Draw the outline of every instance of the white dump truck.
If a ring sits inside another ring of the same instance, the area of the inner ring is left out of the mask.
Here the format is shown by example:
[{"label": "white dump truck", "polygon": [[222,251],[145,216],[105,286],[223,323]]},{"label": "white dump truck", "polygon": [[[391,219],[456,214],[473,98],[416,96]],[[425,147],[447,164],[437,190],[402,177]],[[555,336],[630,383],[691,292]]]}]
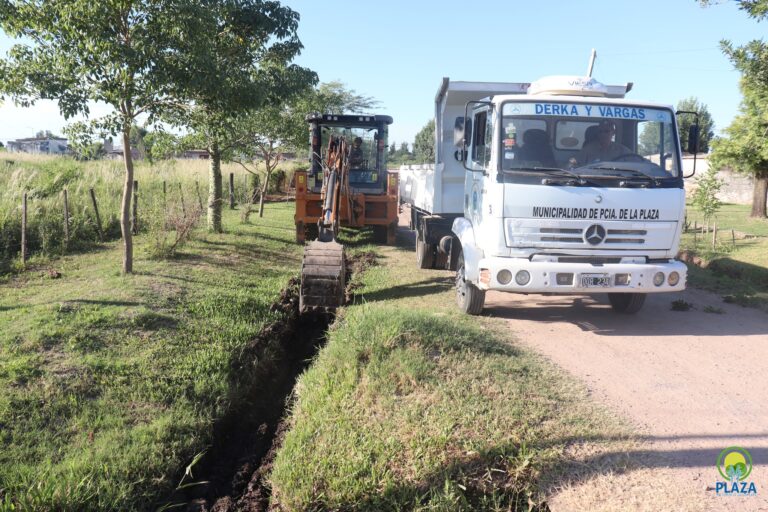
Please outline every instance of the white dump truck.
[{"label": "white dump truck", "polygon": [[[686,265],[676,260],[685,211],[681,153],[675,112],[671,106],[625,99],[633,84],[605,85],[590,77],[548,77],[533,83],[442,82],[435,100],[435,164],[402,167],[400,171],[400,199],[410,207],[412,228],[416,233],[416,257],[419,267],[455,270],[458,307],[470,314],[481,314],[487,290],[521,293],[572,294],[607,293],[614,311],[633,314],[641,309],[647,294],[684,290],[686,281]],[[698,120],[690,130],[688,151],[695,154]]]}]

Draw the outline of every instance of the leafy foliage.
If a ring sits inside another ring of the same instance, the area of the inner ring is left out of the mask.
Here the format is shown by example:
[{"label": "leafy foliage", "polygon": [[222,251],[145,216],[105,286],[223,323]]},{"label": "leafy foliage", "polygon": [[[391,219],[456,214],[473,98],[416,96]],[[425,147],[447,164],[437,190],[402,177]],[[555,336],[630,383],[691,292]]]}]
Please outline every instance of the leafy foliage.
[{"label": "leafy foliage", "polygon": [[717,194],[723,186],[723,182],[717,176],[718,167],[710,166],[706,174],[697,181],[697,187],[693,194],[692,200],[694,205],[701,211],[705,219],[709,220],[715,215],[722,204],[717,197]]},{"label": "leafy foliage", "polygon": [[[106,3],[87,0],[52,1],[42,0],[8,0],[0,6],[0,26],[7,34],[22,41],[11,48],[8,59],[0,64],[0,85],[3,94],[10,94],[21,106],[28,106],[40,99],[57,99],[62,115],[66,118],[89,113],[89,102],[98,101],[111,105],[113,112],[103,118],[91,121],[88,126],[95,130],[122,134],[125,165],[125,178],[121,210],[121,227],[124,243],[123,273],[131,273],[133,260],[132,239],[129,219],[133,176],[131,149],[131,130],[137,118],[145,114],[151,122],[169,111],[177,108],[179,94],[201,80],[200,70],[209,49],[205,37],[213,26],[218,31],[221,18],[213,15],[212,9],[221,2],[157,0],[133,0]],[[189,37],[190,33],[201,37]]]},{"label": "leafy foliage", "polygon": [[[710,166],[716,169],[728,166],[739,172],[755,176],[755,194],[753,198],[752,216],[765,217],[766,207],[766,197],[764,184],[768,179],[768,89],[762,89],[754,87],[751,82],[743,77],[741,87],[744,97],[740,109],[740,113],[725,130],[726,137],[716,139],[713,143],[713,149],[710,161]],[[762,186],[762,193],[758,188]]]},{"label": "leafy foliage", "polygon": [[433,118],[416,134],[414,144],[414,153],[417,160],[423,163],[430,163],[434,162],[435,154],[434,139],[435,135],[435,122]]},{"label": "leafy foliage", "polygon": [[204,48],[196,57],[194,66],[202,76],[180,93],[187,102],[181,114],[173,118],[176,124],[188,126],[201,137],[210,154],[209,197],[208,202],[208,229],[215,232],[221,232],[222,180],[220,169],[222,154],[232,150],[242,136],[238,129],[249,114],[270,107],[279,109],[286,99],[290,98],[316,82],[316,74],[308,69],[290,63],[299,53],[302,47],[297,35],[299,14],[275,1],[245,2],[234,0],[221,0],[210,3],[210,14],[215,22],[204,25],[204,32],[195,35],[204,41]]}]

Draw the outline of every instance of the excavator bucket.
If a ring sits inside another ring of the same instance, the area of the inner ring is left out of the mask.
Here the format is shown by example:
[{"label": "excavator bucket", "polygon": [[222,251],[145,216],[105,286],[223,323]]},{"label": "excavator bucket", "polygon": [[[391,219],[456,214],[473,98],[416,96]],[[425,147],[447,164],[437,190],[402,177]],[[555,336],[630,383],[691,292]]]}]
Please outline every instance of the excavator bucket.
[{"label": "excavator bucket", "polygon": [[302,266],[299,305],[300,312],[315,310],[332,311],[343,305],[345,296],[346,278],[346,272],[343,246],[335,241],[313,241],[306,244]]}]

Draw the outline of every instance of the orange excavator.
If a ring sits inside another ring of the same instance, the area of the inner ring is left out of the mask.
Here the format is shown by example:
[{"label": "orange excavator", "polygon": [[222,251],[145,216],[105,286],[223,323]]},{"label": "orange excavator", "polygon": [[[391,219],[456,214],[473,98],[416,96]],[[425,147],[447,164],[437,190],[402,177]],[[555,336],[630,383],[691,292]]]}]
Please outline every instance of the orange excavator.
[{"label": "orange excavator", "polygon": [[309,172],[296,172],[296,225],[297,241],[301,243],[310,238],[317,238],[306,243],[302,266],[299,311],[318,310],[332,311],[344,304],[346,273],[344,247],[337,240],[340,227],[373,227],[374,237],[380,242],[393,244],[397,224],[398,204],[398,190],[397,173],[388,173],[386,169],[387,127],[393,120],[388,116],[324,115],[309,115],[312,152],[312,167]]}]

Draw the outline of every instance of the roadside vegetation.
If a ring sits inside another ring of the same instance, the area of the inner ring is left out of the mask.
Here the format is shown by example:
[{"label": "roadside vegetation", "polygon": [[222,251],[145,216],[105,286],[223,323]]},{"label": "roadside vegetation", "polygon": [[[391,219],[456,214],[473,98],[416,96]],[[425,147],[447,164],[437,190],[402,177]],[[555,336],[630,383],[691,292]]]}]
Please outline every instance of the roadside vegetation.
[{"label": "roadside vegetation", "polygon": [[[294,244],[292,203],[271,203],[258,223],[241,223],[239,211],[224,209],[225,233],[213,234],[200,229],[173,258],[150,259],[151,233],[137,235],[135,275],[123,276],[119,271],[122,254],[117,227],[112,241],[97,243],[90,234],[79,239],[90,251],[52,258],[44,249],[25,271],[0,277],[0,431],[0,510],[154,510],[166,502],[190,463],[211,445],[216,423],[229,413],[246,389],[253,391],[252,373],[234,369],[269,364],[269,360],[241,361],[246,346],[266,325],[282,317],[271,305],[300,266],[300,248]],[[114,170],[112,162],[98,162],[70,176],[71,161],[46,162],[27,177],[29,161],[19,163],[12,174],[28,183],[57,183],[53,171],[65,172],[71,192],[95,185],[107,220],[116,214],[120,193],[108,178]],[[188,206],[197,203],[193,181],[207,170],[195,162],[177,162],[178,168],[139,168],[140,206],[145,188],[156,191],[163,175],[182,180]],[[59,195],[52,194],[45,216],[38,214],[39,227],[61,217],[53,206]],[[84,214],[83,231],[90,229]],[[3,201],[4,212],[14,211]]]},{"label": "roadside vegetation", "polygon": [[[768,311],[768,219],[750,217],[750,205],[722,204],[708,220],[699,207],[689,204],[687,208],[687,228],[682,239],[681,248],[689,269],[688,281],[691,285],[718,293],[727,301]],[[717,225],[717,234],[713,231]]]},{"label": "roadside vegetation", "polygon": [[[68,158],[5,153],[0,159],[0,275],[22,267],[19,258],[21,246],[22,200],[25,191],[28,199],[27,249],[33,264],[63,254],[86,251],[97,248],[100,241],[99,229],[89,190],[93,189],[98,205],[101,236],[105,241],[117,240],[121,236],[119,224],[122,162],[111,160],[80,162]],[[190,215],[197,210],[202,211],[207,203],[208,162],[204,160],[186,160],[166,159],[151,164],[145,161],[137,162],[135,178],[138,182],[138,232],[152,236],[156,241],[165,234],[165,225],[156,220]],[[224,164],[222,171],[228,180],[230,173],[234,174],[235,202],[244,209],[251,209],[258,183],[264,180],[264,166],[256,166],[257,179],[236,164]],[[307,165],[302,162],[285,162],[271,177],[266,192],[273,197],[287,190],[295,169]],[[69,220],[69,240],[65,238],[63,193],[66,188],[68,194]],[[228,190],[225,194],[225,204],[229,204]]]},{"label": "roadside vegetation", "polygon": [[565,470],[565,448],[585,440],[623,439],[624,428],[613,418],[589,403],[585,389],[541,358],[518,346],[501,319],[462,316],[455,307],[451,276],[447,272],[416,270],[411,249],[381,247],[379,264],[368,269],[357,284],[354,305],[348,306],[329,334],[327,344],[308,371],[299,378],[287,432],[271,472],[272,506],[280,510],[512,510],[545,509],[541,490],[557,481]]}]

